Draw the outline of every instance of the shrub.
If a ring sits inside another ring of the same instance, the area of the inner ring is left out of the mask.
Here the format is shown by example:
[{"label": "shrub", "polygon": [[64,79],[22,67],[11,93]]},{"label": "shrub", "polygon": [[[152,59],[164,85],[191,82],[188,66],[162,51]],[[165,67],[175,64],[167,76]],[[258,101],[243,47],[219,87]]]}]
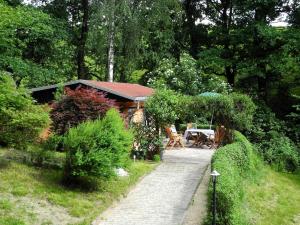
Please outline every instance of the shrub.
[{"label": "shrub", "polygon": [[273,166],[276,170],[281,171],[289,171],[293,172],[298,168],[299,164],[299,153],[294,143],[288,138],[286,133],[287,129],[284,122],[277,119],[274,113],[265,104],[259,103],[254,117],[253,127],[247,132],[248,136],[253,142],[257,144],[259,152],[264,160],[264,161]]},{"label": "shrub", "polygon": [[105,94],[94,89],[81,88],[80,86],[74,90],[66,88],[65,93],[61,98],[61,100],[53,104],[53,108],[51,111],[51,118],[53,122],[52,128],[57,134],[61,135],[67,132],[68,129],[77,125],[82,122],[89,120],[93,120],[98,119],[103,117],[107,111],[111,108],[117,108],[115,101],[107,98]]},{"label": "shrub", "polygon": [[160,126],[165,126],[165,125],[174,123],[178,118],[179,120],[180,110],[180,95],[173,91],[172,90],[160,89],[161,90],[156,90],[155,94],[149,98],[146,102],[145,108],[147,112],[151,115],[159,127]]},{"label": "shrub", "polygon": [[[217,224],[227,225],[237,225],[248,224],[245,215],[243,215],[241,210],[242,206],[244,193],[243,184],[244,179],[254,174],[256,170],[259,170],[260,164],[251,144],[241,133],[235,131],[235,142],[219,149],[214,155],[212,161],[212,167],[218,171],[221,175],[218,179],[218,182],[216,190],[218,198],[217,211],[218,211]],[[209,190],[211,197],[212,193],[212,187]]]},{"label": "shrub", "polygon": [[208,101],[208,99],[202,96],[180,96],[180,99],[178,109],[180,114],[179,115],[182,121],[188,122],[205,121],[205,120],[209,121],[211,117],[212,113],[209,108]]},{"label": "shrub", "polygon": [[157,162],[161,161],[161,159],[160,155],[156,155],[158,154],[154,155],[153,159],[156,163]]},{"label": "shrub", "polygon": [[248,137],[252,142],[256,143],[260,143],[263,141],[269,141],[271,138],[270,134],[274,131],[277,132],[283,132],[287,129],[285,127],[284,122],[277,119],[275,113],[272,112],[270,108],[263,103],[258,101],[257,106],[257,107],[254,114],[253,121],[253,126],[246,132]]},{"label": "shrub", "polygon": [[63,146],[64,136],[56,135],[57,134],[52,134],[41,144],[43,149],[51,151],[55,150],[59,150],[61,151],[63,150]]},{"label": "shrub", "polygon": [[258,144],[260,151],[264,160],[271,165],[278,171],[287,171],[292,172],[296,171],[299,165],[299,154],[296,148],[296,147],[289,138],[279,133],[274,131],[273,133],[272,131],[272,137],[271,139],[267,141],[263,141],[262,143]]},{"label": "shrub", "polygon": [[213,120],[214,124],[218,125],[222,125],[226,127],[227,134],[225,142],[229,142],[229,143],[233,141],[233,130],[245,131],[251,128],[253,116],[255,109],[255,105],[249,96],[242,94],[232,93],[228,95],[210,96],[199,96],[193,99],[186,105],[187,111],[187,115],[193,114],[200,118],[206,117],[207,120],[211,120],[210,119],[213,114]]},{"label": "shrub", "polygon": [[151,119],[151,117],[147,116],[146,118],[147,122],[147,126],[146,124],[133,124],[134,136],[134,144],[132,152],[132,155],[134,155],[139,159],[146,159],[153,160],[155,154],[159,154],[160,147],[162,142],[161,141],[160,137],[158,137],[155,125]]},{"label": "shrub", "polygon": [[[175,121],[179,119],[182,114],[182,111],[180,101],[181,96],[172,90],[160,89],[161,90],[156,90],[155,94],[148,99],[145,104],[145,107],[148,120],[148,124],[151,124],[150,132],[152,137],[153,133],[156,137],[151,140],[149,135],[145,140],[149,141],[149,146],[151,146],[151,151],[146,150],[147,154],[146,155],[148,159],[153,159],[154,155],[159,153],[161,149],[160,133],[160,129],[171,124],[175,123]],[[147,144],[142,146],[147,147]]]},{"label": "shrub", "polygon": [[0,74],[0,142],[4,144],[20,148],[25,148],[27,144],[36,141],[41,131],[48,126],[49,122],[50,122],[48,114],[44,108],[40,106],[34,104],[33,100],[27,92],[23,87],[16,87],[16,86],[13,80],[9,75],[5,74]]},{"label": "shrub", "polygon": [[236,129],[242,131],[246,130],[250,128],[252,124],[253,116],[255,109],[255,105],[249,96],[242,94],[232,93],[228,95],[223,95],[216,97],[208,97],[208,103],[210,111],[214,113],[214,120],[217,125],[223,125],[227,128],[232,129]]},{"label": "shrub", "polygon": [[293,96],[298,100],[298,104],[293,105],[292,107],[294,108],[293,112],[292,112],[288,115],[287,116],[287,124],[289,132],[287,133],[291,134],[290,137],[298,146],[300,149],[300,130],[297,126],[293,126],[296,124],[300,125],[300,96]]},{"label": "shrub", "polygon": [[64,145],[67,152],[65,171],[66,178],[72,180],[73,178],[93,176],[105,178],[111,177],[114,173],[114,168],[125,166],[127,161],[132,144],[132,136],[131,132],[125,129],[124,123],[118,112],[114,109],[112,109],[107,112],[105,117],[101,120],[89,121],[81,124],[69,130],[64,140]]}]

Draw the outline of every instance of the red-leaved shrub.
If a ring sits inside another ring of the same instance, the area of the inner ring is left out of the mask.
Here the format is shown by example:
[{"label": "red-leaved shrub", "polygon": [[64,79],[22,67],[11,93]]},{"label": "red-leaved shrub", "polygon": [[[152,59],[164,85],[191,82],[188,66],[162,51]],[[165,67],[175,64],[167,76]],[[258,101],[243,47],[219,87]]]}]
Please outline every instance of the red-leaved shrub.
[{"label": "red-leaved shrub", "polygon": [[116,102],[106,97],[106,94],[98,91],[94,89],[86,88],[80,86],[73,90],[69,88],[65,88],[65,92],[60,101],[56,102],[52,105],[51,118],[53,122],[52,126],[52,130],[56,133],[61,135],[67,132],[70,127],[73,127],[85,121],[89,120],[93,120],[104,117],[107,111],[111,108],[118,108]]}]

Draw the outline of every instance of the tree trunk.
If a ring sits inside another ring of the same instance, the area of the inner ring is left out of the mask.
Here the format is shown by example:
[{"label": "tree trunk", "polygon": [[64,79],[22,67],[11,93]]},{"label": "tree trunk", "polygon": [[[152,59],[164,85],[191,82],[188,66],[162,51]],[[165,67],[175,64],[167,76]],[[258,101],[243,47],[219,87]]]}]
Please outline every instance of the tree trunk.
[{"label": "tree trunk", "polygon": [[82,0],[81,2],[82,6],[82,10],[83,14],[82,21],[80,37],[78,42],[77,51],[77,73],[78,79],[89,79],[89,78],[86,67],[85,66],[84,60],[85,54],[85,47],[88,34],[88,30],[89,10],[89,4],[88,0]]},{"label": "tree trunk", "polygon": [[197,58],[198,51],[199,39],[195,30],[196,28],[194,14],[195,9],[193,8],[192,1],[190,0],[185,0],[183,6],[184,4],[184,9],[186,13],[187,20],[186,22],[190,38],[190,44],[191,42],[190,50],[190,54],[194,57],[192,58]]},{"label": "tree trunk", "polygon": [[[261,48],[261,43],[262,41],[257,27],[255,27],[254,30],[254,38],[253,36],[254,42],[254,46],[253,46],[256,51],[255,56],[256,57],[258,62],[257,64],[257,68],[260,72],[263,75],[258,76],[257,79],[258,91],[261,98],[266,101],[267,99],[266,91],[267,81],[267,77],[266,66],[264,62],[262,62],[260,58],[264,58],[264,49]],[[255,22],[257,23],[261,23],[266,24],[267,20],[266,14],[262,8],[263,7],[258,7],[255,11]]]},{"label": "tree trunk", "polygon": [[234,84],[235,78],[235,73],[234,69],[230,66],[226,66],[225,69],[225,75],[227,79],[227,81],[233,88]]},{"label": "tree trunk", "polygon": [[108,48],[108,82],[113,82],[114,74],[114,53],[115,49],[114,48],[115,30],[115,0],[111,0],[112,7],[111,8],[111,15],[109,23],[110,23],[109,26],[108,43],[109,47]]},{"label": "tree trunk", "polygon": [[[230,42],[229,33],[232,21],[233,9],[232,0],[223,0],[222,2],[221,0],[222,8],[222,15],[221,13],[222,27],[223,39],[224,51],[223,55],[224,59],[228,60],[228,59],[232,58],[232,53],[230,50]],[[225,66],[225,77],[227,78],[227,82],[233,87],[234,86],[235,76],[235,64],[231,64],[233,65],[229,65]]]}]

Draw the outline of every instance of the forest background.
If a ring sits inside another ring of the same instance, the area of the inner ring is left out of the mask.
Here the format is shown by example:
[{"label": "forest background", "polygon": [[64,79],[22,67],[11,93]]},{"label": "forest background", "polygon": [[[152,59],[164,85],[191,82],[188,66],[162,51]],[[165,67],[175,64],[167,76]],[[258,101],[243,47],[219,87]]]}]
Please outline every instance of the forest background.
[{"label": "forest background", "polygon": [[187,95],[197,95],[204,91],[224,92],[234,90],[248,94],[256,101],[271,108],[276,116],[287,123],[287,128],[297,133],[292,135],[295,142],[299,142],[299,133],[296,128],[299,121],[300,69],[300,0],[182,0],[92,0],[35,0],[31,1],[11,0],[0,0],[0,71],[9,72],[18,85],[23,84],[29,88],[47,85],[77,79],[93,79],[136,83],[157,87],[165,86]]}]

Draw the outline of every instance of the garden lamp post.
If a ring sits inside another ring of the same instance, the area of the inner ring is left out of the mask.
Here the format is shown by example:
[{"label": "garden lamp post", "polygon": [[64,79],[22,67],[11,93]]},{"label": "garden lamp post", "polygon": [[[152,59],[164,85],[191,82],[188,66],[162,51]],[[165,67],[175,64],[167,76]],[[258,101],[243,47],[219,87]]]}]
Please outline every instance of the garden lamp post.
[{"label": "garden lamp post", "polygon": [[213,204],[212,215],[213,213],[212,225],[216,225],[216,184],[217,178],[220,174],[215,170],[213,170],[213,171],[210,175],[212,176],[213,188]]}]

